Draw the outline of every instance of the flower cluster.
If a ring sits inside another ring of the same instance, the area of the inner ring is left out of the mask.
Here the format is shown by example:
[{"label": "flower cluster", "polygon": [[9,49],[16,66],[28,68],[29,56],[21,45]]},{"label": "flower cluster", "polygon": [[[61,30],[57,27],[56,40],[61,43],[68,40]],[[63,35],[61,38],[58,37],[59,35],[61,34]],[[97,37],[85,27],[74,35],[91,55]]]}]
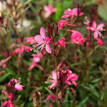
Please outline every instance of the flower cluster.
[{"label": "flower cluster", "polygon": [[13,88],[14,88],[18,91],[24,90],[23,89],[24,86],[19,83],[17,79],[11,79],[8,84],[8,87]]},{"label": "flower cluster", "polygon": [[48,6],[44,6],[45,14],[45,18],[48,18],[51,14],[56,12],[56,8],[52,8],[52,5],[50,3]]},{"label": "flower cluster", "polygon": [[13,100],[13,93],[10,93],[8,96],[9,100],[3,102],[2,105],[2,106],[13,107],[12,98]]},{"label": "flower cluster", "polygon": [[66,84],[67,85],[71,85],[72,84],[76,87],[77,86],[76,81],[78,78],[78,76],[74,73],[72,73],[72,71],[68,69],[64,70],[62,70],[57,72],[53,71],[52,72],[51,78],[53,79],[48,81],[53,84],[48,87],[51,89],[52,89],[56,87],[57,85],[58,87],[58,83],[59,79],[61,82]]}]

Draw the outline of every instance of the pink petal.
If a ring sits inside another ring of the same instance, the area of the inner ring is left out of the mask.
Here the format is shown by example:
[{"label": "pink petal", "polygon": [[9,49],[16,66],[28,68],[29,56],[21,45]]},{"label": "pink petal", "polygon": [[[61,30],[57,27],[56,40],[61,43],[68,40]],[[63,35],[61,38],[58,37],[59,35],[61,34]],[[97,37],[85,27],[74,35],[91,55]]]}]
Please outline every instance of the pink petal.
[{"label": "pink petal", "polygon": [[97,22],[93,21],[93,26],[92,24],[93,29],[96,29],[96,23]]},{"label": "pink petal", "polygon": [[97,30],[101,30],[99,31],[103,30],[104,24],[102,23],[103,24],[99,24],[97,28]]},{"label": "pink petal", "polygon": [[71,85],[71,82],[70,82],[66,80],[65,82],[67,85]]},{"label": "pink petal", "polygon": [[71,16],[68,14],[61,16],[61,18],[66,18]]},{"label": "pink petal", "polygon": [[98,31],[94,32],[94,39],[97,39],[98,37],[98,32],[96,32]]},{"label": "pink petal", "polygon": [[53,84],[49,86],[50,89],[54,88],[55,86],[56,88],[57,82],[54,82]]},{"label": "pink petal", "polygon": [[15,89],[19,91],[23,90],[23,88],[24,86],[18,83],[16,84],[15,85]]},{"label": "pink petal", "polygon": [[53,71],[52,74],[52,79],[57,80],[57,75],[55,71]]},{"label": "pink petal", "polygon": [[71,80],[72,83],[76,88],[77,84],[74,80]]},{"label": "pink petal", "polygon": [[46,51],[51,54],[52,52],[49,44],[46,44]]},{"label": "pink petal", "polygon": [[51,3],[50,5],[49,3],[48,8],[51,9],[52,7]]},{"label": "pink petal", "polygon": [[52,8],[52,12],[56,12],[56,8]]},{"label": "pink petal", "polygon": [[45,13],[45,18],[48,18],[51,14],[51,12],[49,11]]},{"label": "pink petal", "polygon": [[97,40],[97,45],[102,46],[103,45],[103,41],[99,38]]},{"label": "pink petal", "polygon": [[33,62],[28,69],[28,71],[30,71],[35,67],[35,63]]},{"label": "pink petal", "polygon": [[35,41],[39,44],[40,44],[44,43],[43,38],[39,35],[38,35],[34,37]]},{"label": "pink petal", "polygon": [[4,101],[2,104],[2,106],[6,106],[8,103],[8,101]]},{"label": "pink petal", "polygon": [[23,45],[23,48],[28,52],[32,49],[30,48],[32,47],[28,46]]},{"label": "pink petal", "polygon": [[33,57],[33,60],[35,63],[40,61],[40,56],[36,55]]},{"label": "pink petal", "polygon": [[44,6],[44,10],[46,11],[50,11],[49,10],[48,6]]},{"label": "pink petal", "polygon": [[42,26],[40,30],[40,35],[41,35],[44,40],[46,36],[45,31],[45,30]]},{"label": "pink petal", "polygon": [[13,105],[11,101],[9,101],[7,105],[7,107],[13,107]]}]

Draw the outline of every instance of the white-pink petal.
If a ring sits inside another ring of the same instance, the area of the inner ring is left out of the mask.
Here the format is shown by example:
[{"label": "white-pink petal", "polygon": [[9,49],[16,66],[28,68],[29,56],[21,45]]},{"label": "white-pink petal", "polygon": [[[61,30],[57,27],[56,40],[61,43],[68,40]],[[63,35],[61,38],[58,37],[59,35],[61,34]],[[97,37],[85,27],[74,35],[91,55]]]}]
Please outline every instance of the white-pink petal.
[{"label": "white-pink petal", "polygon": [[40,30],[40,35],[41,35],[44,40],[46,36],[45,31],[45,30],[42,26]]},{"label": "white-pink petal", "polygon": [[49,44],[46,44],[46,51],[51,54],[52,52]]},{"label": "white-pink petal", "polygon": [[36,35],[34,38],[35,41],[39,44],[40,44],[44,43],[43,39],[41,35]]},{"label": "white-pink petal", "polygon": [[94,32],[94,39],[97,39],[98,37],[98,32],[96,32],[98,31]]},{"label": "white-pink petal", "polygon": [[97,26],[97,30],[103,30],[104,24],[102,24],[104,23],[100,24]]}]

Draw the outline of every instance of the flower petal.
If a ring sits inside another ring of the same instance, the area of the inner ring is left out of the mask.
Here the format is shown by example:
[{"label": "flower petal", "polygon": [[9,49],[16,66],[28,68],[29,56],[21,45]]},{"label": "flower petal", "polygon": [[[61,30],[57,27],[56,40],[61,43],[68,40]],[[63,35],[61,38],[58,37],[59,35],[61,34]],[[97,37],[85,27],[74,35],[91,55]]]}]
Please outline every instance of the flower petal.
[{"label": "flower petal", "polygon": [[40,44],[44,43],[43,39],[40,35],[36,35],[34,38],[37,43]]},{"label": "flower petal", "polygon": [[42,26],[40,30],[40,35],[41,35],[44,40],[46,36],[45,31],[45,30]]},{"label": "flower petal", "polygon": [[97,30],[101,30],[99,31],[103,30],[104,24],[102,23],[103,24],[99,24],[97,28]]},{"label": "flower petal", "polygon": [[49,44],[46,44],[46,51],[51,54],[52,52]]}]

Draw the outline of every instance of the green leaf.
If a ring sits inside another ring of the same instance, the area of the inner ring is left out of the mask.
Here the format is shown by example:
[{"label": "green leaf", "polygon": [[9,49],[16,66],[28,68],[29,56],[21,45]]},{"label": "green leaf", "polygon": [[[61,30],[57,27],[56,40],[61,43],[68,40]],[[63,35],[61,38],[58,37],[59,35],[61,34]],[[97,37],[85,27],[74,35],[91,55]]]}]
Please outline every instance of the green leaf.
[{"label": "green leaf", "polygon": [[83,107],[83,106],[88,99],[88,97],[85,98],[79,103],[77,107]]},{"label": "green leaf", "polygon": [[62,10],[61,6],[62,8],[61,3],[57,3],[56,8],[57,9],[56,13],[56,17],[55,17],[57,21],[59,20],[62,14]]},{"label": "green leaf", "polygon": [[0,78],[0,83],[4,81],[6,78],[7,80],[7,76],[8,77],[13,73],[8,72],[6,73],[1,77]]}]

